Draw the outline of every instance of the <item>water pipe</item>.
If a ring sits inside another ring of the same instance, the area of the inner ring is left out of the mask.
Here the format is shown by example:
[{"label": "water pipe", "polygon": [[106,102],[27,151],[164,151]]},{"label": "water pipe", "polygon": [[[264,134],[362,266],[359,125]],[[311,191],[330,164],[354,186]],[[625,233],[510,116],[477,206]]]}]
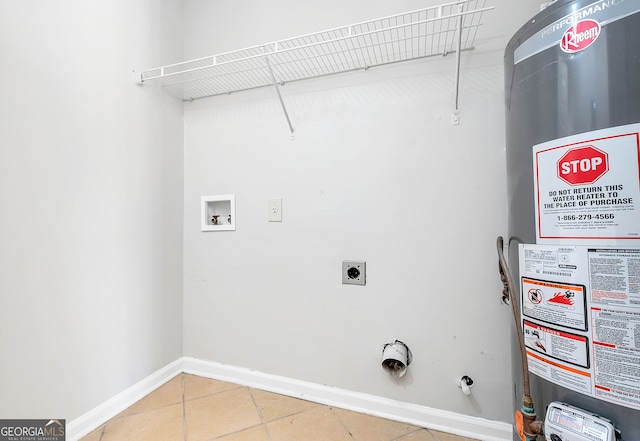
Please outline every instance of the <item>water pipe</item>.
[{"label": "water pipe", "polygon": [[[529,371],[522,327],[517,309],[517,303],[513,297],[513,283],[509,269],[503,251],[504,247],[503,240],[503,236],[497,237],[497,248],[500,278],[503,284],[503,302],[506,298],[511,305],[516,326],[516,330],[519,344],[521,358],[523,379],[523,390],[522,407],[519,412],[522,417],[522,441],[534,441],[537,437],[543,433],[542,428],[543,422],[536,419],[536,414],[533,401],[531,397],[529,382]],[[520,426],[517,420],[515,425]]]}]

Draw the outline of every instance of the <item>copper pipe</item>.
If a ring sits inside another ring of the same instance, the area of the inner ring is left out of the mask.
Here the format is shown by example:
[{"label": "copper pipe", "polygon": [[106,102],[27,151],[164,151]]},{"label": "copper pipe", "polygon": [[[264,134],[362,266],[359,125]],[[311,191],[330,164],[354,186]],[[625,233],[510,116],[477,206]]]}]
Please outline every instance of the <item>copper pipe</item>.
[{"label": "copper pipe", "polygon": [[501,279],[503,283],[503,298],[508,298],[511,305],[516,327],[521,357],[523,380],[523,400],[522,404],[523,424],[523,431],[527,438],[533,440],[542,433],[542,422],[536,420],[536,415],[533,401],[530,394],[529,377],[528,361],[526,352],[522,327],[517,309],[517,304],[514,298],[513,282],[511,276],[508,265],[504,256],[504,247],[502,235],[497,238],[497,250],[499,262],[499,270]]}]

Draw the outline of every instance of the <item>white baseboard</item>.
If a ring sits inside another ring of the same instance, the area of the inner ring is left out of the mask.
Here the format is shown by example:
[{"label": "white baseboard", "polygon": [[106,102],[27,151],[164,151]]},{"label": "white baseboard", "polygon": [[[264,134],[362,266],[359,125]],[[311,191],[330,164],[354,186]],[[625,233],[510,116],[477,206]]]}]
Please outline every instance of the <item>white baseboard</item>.
[{"label": "white baseboard", "polygon": [[510,424],[450,412],[376,396],[260,372],[254,370],[186,357],[182,357],[159,370],[90,411],[66,424],[67,441],[76,441],[130,406],[180,373],[186,373],[238,384],[336,407],[402,422],[426,428],[485,441],[510,441],[512,437],[512,428]]},{"label": "white baseboard", "polygon": [[349,410],[402,422],[426,428],[485,441],[512,441],[512,428],[510,424],[468,416],[423,406],[304,381],[263,373],[253,370],[187,357],[183,357],[183,372],[242,385]]},{"label": "white baseboard", "polygon": [[67,441],[76,441],[92,431],[165,383],[177,375],[183,373],[183,359],[181,358],[169,364],[91,410],[66,424],[66,437]]}]

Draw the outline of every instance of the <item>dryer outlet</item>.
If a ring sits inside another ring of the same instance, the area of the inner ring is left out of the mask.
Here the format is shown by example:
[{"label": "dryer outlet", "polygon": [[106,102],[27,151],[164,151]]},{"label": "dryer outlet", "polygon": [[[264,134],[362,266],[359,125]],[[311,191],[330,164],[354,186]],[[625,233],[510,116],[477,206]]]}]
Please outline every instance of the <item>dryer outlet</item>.
[{"label": "dryer outlet", "polygon": [[366,261],[342,261],[342,283],[345,284],[366,285]]}]

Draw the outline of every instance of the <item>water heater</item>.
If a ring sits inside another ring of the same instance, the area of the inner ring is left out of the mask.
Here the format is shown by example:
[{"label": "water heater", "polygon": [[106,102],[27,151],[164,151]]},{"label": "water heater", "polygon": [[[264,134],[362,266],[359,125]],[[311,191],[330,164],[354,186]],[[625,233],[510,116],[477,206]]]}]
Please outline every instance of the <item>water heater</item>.
[{"label": "water heater", "polygon": [[[624,441],[640,441],[640,0],[558,0],[536,15],[518,31],[508,44],[505,54],[506,141],[508,200],[508,259],[514,286],[513,298],[518,303],[516,324],[520,327],[528,364],[531,394],[540,420],[549,412],[560,427],[585,431],[580,439],[601,439],[594,431],[579,428],[570,428],[594,412],[613,424]],[[522,394],[521,358],[513,357],[514,401],[519,404]],[[565,440],[565,435],[552,434],[551,440]],[[514,427],[514,441],[523,437]],[[514,354],[520,353],[513,338]]]}]

